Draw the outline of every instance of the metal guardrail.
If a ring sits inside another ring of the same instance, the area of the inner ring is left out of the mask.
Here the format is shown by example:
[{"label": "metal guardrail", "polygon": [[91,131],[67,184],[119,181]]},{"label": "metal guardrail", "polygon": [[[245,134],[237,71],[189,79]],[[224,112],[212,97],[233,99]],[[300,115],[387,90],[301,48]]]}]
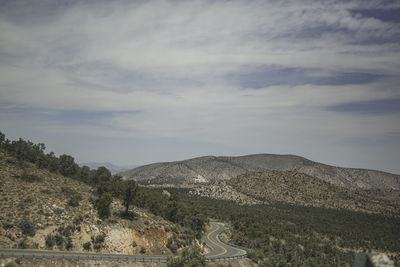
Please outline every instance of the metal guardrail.
[{"label": "metal guardrail", "polygon": [[[100,255],[76,255],[54,254],[35,254],[13,253],[0,253],[0,258],[29,258],[36,259],[55,259],[78,260],[91,260],[108,261],[131,262],[156,263],[166,263],[168,258],[166,257],[159,258],[151,257],[137,257],[133,256],[125,257],[112,256]],[[246,258],[247,254],[242,255],[232,256],[223,256],[212,258],[207,258],[206,261],[209,262],[217,262],[238,259]]]},{"label": "metal guardrail", "polygon": [[113,256],[99,255],[76,255],[54,254],[41,254],[39,255],[35,254],[13,253],[0,253],[0,258],[35,258],[58,259],[81,260],[94,260],[109,261],[132,262],[136,262],[159,263],[163,263],[167,262],[167,257],[142,257],[138,256],[138,257],[134,256],[124,257]]},{"label": "metal guardrail", "polygon": [[236,259],[240,259],[245,258],[247,257],[247,253],[246,255],[230,256],[226,257],[222,256],[223,257],[207,258],[206,261],[209,262],[215,262],[231,260]]},{"label": "metal guardrail", "polygon": [[[21,250],[20,252],[13,251],[7,252],[0,252],[0,258],[36,258],[59,259],[82,260],[93,260],[108,261],[131,262],[156,263],[166,263],[169,258],[166,256],[151,256],[145,257],[138,255],[129,255],[107,254],[90,254],[86,255],[70,252],[66,254],[61,252],[51,251],[25,251]],[[221,256],[205,258],[207,262],[216,262],[223,261],[246,258],[248,248],[228,243],[220,238],[221,233],[227,230],[228,229],[224,229],[220,234],[217,235],[217,239],[221,242],[228,246],[235,247],[246,251],[243,255],[227,256]],[[32,254],[34,253],[41,253],[39,254]]]}]

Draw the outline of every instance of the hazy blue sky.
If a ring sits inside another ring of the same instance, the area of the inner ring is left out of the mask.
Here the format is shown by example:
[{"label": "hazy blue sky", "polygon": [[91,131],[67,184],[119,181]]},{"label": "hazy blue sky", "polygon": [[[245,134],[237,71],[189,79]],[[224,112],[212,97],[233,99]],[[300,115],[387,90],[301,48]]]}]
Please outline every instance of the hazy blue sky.
[{"label": "hazy blue sky", "polygon": [[297,154],[324,163],[349,167],[371,168],[400,173],[400,1],[314,1],[211,1],[130,1],[2,0],[0,4],[0,130],[13,140],[19,137],[47,144],[48,151],[71,154],[79,162],[100,161],[123,165],[175,160],[204,155],[239,155],[257,153]]}]

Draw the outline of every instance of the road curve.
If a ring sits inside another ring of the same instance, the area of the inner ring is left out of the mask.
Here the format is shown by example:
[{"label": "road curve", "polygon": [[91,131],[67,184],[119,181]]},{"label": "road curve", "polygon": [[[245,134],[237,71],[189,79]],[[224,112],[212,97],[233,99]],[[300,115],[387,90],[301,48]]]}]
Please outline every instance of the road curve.
[{"label": "road curve", "polygon": [[[167,256],[163,255],[142,255],[120,254],[91,253],[87,252],[52,251],[42,250],[18,249],[8,249],[0,248],[0,258],[18,257],[27,258],[39,258],[60,259],[83,260],[98,260],[115,261],[138,262],[167,262]],[[210,222],[211,227],[207,232],[203,234],[202,240],[212,251],[206,254],[207,261],[214,260],[225,260],[245,257],[247,254],[245,250],[231,246],[231,245],[224,243],[219,239],[219,235],[224,231],[228,229],[223,223],[214,222]]]},{"label": "road curve", "polygon": [[228,229],[225,224],[218,222],[210,222],[211,228],[204,234],[202,238],[202,242],[206,244],[212,251],[204,255],[210,259],[233,258],[245,257],[247,254],[246,250],[239,248],[234,247],[228,244],[221,241],[219,237],[220,234]]}]

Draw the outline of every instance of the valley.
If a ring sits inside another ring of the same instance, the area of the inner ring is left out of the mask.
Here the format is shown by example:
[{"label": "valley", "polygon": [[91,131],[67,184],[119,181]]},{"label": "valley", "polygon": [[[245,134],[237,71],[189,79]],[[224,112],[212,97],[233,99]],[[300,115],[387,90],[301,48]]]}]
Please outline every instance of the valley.
[{"label": "valley", "polygon": [[[64,260],[73,265],[74,261],[85,262],[82,257],[93,256],[87,266],[95,266],[97,261],[112,267],[111,260],[118,261],[126,257],[140,267],[140,259],[156,265],[179,266],[185,262],[201,266],[217,266],[215,260],[225,260],[217,264],[239,266],[352,266],[356,252],[386,253],[398,266],[400,257],[400,247],[399,176],[378,171],[347,169],[315,163],[300,157],[268,154],[239,157],[203,157],[180,162],[154,164],[140,167],[124,173],[113,175],[104,167],[90,170],[87,166],[78,166],[71,155],[56,155],[44,152],[44,146],[21,140],[2,142],[0,154],[0,212],[0,246],[4,254],[14,250],[20,256],[11,260],[28,267],[30,263],[44,264],[51,259],[31,259],[32,254],[52,256],[55,264]],[[230,246],[226,243],[248,248],[248,252]]]}]

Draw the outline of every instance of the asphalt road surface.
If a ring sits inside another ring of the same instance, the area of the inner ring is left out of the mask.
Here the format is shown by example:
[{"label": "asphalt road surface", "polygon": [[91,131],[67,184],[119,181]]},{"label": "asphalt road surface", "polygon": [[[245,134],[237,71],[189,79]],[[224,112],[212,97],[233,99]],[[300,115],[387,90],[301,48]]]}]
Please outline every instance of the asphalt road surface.
[{"label": "asphalt road surface", "polygon": [[218,222],[210,222],[211,228],[204,234],[202,238],[202,242],[206,243],[207,246],[212,250],[204,256],[211,259],[235,257],[243,257],[247,255],[246,251],[243,249],[234,247],[221,241],[219,235],[223,232],[228,229],[225,224]]},{"label": "asphalt road surface", "polygon": [[[119,254],[106,254],[100,253],[78,252],[55,251],[20,249],[0,249],[0,258],[14,257],[27,258],[39,258],[60,259],[83,260],[100,260],[115,261],[138,262],[167,262],[167,256],[161,255],[141,255]],[[228,228],[224,225],[226,224],[215,222],[210,222],[211,228],[203,235],[202,240],[212,251],[205,255],[208,261],[211,260],[224,260],[229,259],[242,258],[247,255],[245,250],[231,246],[231,245],[224,243],[218,238],[220,234]]]}]

